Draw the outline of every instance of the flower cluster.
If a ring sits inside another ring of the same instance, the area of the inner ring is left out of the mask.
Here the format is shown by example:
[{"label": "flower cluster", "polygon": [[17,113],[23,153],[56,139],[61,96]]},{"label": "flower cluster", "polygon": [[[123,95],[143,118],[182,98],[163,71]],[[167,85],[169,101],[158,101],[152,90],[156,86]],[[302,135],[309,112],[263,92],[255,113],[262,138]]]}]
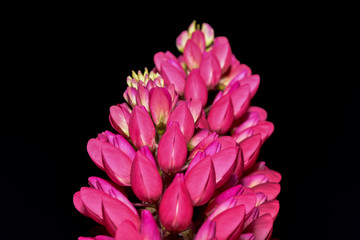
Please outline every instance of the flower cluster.
[{"label": "flower cluster", "polygon": [[127,79],[128,86],[124,94],[126,102],[110,107],[109,119],[111,124],[117,133],[106,131],[89,140],[87,150],[92,160],[110,178],[89,177],[89,187],[83,187],[75,193],[73,199],[76,209],[84,215],[105,226],[107,235],[99,235],[95,237],[79,237],[80,240],[91,239],[95,240],[148,239],[189,239],[204,240],[217,239],[255,240],[270,239],[274,222],[279,210],[279,203],[276,198],[280,191],[281,174],[269,169],[263,161],[256,162],[261,147],[274,130],[273,124],[267,120],[267,112],[262,108],[249,105],[259,86],[260,80],[258,75],[253,75],[249,67],[239,62],[232,53],[227,37],[215,37],[213,28],[204,22],[201,27],[194,21],[187,30],[182,32],[176,40],[176,46],[182,54],[177,57],[170,52],[159,52],[154,55],[155,68],[151,71],[134,72]]}]

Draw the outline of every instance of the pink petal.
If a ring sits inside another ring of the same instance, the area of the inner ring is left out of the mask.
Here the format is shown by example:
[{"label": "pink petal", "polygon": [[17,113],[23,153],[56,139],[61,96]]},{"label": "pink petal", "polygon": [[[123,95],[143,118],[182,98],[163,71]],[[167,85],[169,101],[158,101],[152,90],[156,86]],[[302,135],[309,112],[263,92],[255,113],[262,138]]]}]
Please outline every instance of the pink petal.
[{"label": "pink petal", "polygon": [[186,229],[190,224],[192,219],[193,211],[192,201],[184,182],[184,178],[183,174],[176,174],[176,175],[173,181],[165,191],[160,203],[159,210],[159,217],[162,224],[167,230],[174,231],[182,231]]},{"label": "pink petal", "polygon": [[245,233],[241,234],[241,235],[239,239],[240,240],[255,240],[255,236],[251,233]]},{"label": "pink petal", "polygon": [[251,167],[255,162],[259,154],[260,150],[261,142],[261,138],[260,134],[256,134],[258,135],[253,135],[239,143],[241,149],[242,149],[244,160],[244,169],[245,171]]},{"label": "pink petal", "polygon": [[73,196],[73,203],[75,207],[79,212],[85,216],[90,218],[91,217],[89,213],[88,214],[85,206],[82,201],[81,196],[81,194],[79,190],[78,192],[76,192]]},{"label": "pink petal", "polygon": [[192,34],[191,36],[191,40],[194,41],[194,42],[199,48],[202,54],[205,50],[205,38],[204,33],[199,30],[195,30]]},{"label": "pink petal", "polygon": [[260,174],[252,174],[254,175],[249,175],[245,177],[244,177],[240,180],[240,184],[241,184],[245,187],[251,188],[260,184],[267,183],[269,179],[268,178],[266,175]]},{"label": "pink petal", "polygon": [[154,125],[152,121],[150,116],[145,108],[137,106],[135,106],[131,114],[130,120],[129,123],[129,134],[132,142],[138,149],[146,145],[152,150],[156,149],[155,148],[155,134],[156,134]]},{"label": "pink petal", "polygon": [[130,174],[131,166],[132,162],[129,157],[120,150],[112,145],[108,143],[103,143],[102,146],[102,156],[104,168],[110,179],[121,186],[130,186]]},{"label": "pink petal", "polygon": [[230,129],[234,119],[233,112],[233,108],[231,100],[229,96],[227,94],[223,97],[214,104],[211,108],[207,119],[209,124],[212,131],[216,131],[217,133],[222,134],[226,133]]},{"label": "pink petal", "polygon": [[266,110],[265,110],[262,108],[256,106],[253,106],[249,107],[248,111],[249,113],[254,112],[258,113],[259,117],[260,117],[260,121],[265,121],[267,118],[267,114]]},{"label": "pink petal", "polygon": [[210,156],[207,156],[198,163],[186,173],[185,184],[188,190],[192,200],[194,206],[200,206],[206,203],[211,198],[215,191],[215,172],[213,163]]},{"label": "pink petal", "polygon": [[187,148],[185,139],[183,135],[180,130],[178,122],[169,122],[171,123],[168,127],[161,139],[158,146],[158,163],[160,167],[164,172],[169,173],[175,173],[179,171],[183,166],[186,160],[187,152]]},{"label": "pink petal", "polygon": [[101,147],[103,143],[104,142],[94,138],[92,139],[90,139],[87,144],[87,151],[89,155],[92,160],[100,169],[104,170],[103,161],[102,163]]},{"label": "pink petal", "polygon": [[136,97],[136,102],[138,106],[144,106],[148,112],[150,111],[149,106],[149,90],[145,87],[141,85],[139,85],[138,89],[138,93]]},{"label": "pink petal", "polygon": [[227,210],[221,213],[215,217],[212,221],[216,223],[216,238],[219,240],[237,240],[240,236],[243,229],[244,220],[245,214],[245,207],[241,205],[234,207]]},{"label": "pink petal", "polygon": [[257,170],[253,172],[249,173],[248,177],[249,176],[261,174],[265,175],[268,179],[269,182],[275,183],[279,183],[281,180],[281,174],[273,170],[269,169],[260,169],[262,170]]},{"label": "pink petal", "polygon": [[204,34],[206,45],[207,47],[211,45],[210,44],[213,42],[214,36],[214,31],[212,27],[208,24],[207,23],[203,23],[201,29],[201,30]]},{"label": "pink petal", "polygon": [[170,63],[166,62],[162,64],[162,68],[161,73],[165,81],[166,86],[171,85],[169,84],[174,84],[176,92],[181,95],[183,95],[184,90],[185,86],[185,77],[183,72],[182,72],[176,67]]},{"label": "pink petal", "polygon": [[181,34],[177,37],[176,42],[177,49],[181,52],[185,51],[184,50],[185,45],[186,43],[189,38],[189,36],[188,31],[184,30],[186,31],[181,32]]},{"label": "pink petal", "polygon": [[216,208],[222,203],[238,195],[243,194],[241,193],[245,190],[244,189],[241,185],[237,185],[224,191],[220,194],[214,199],[212,200],[204,212],[208,216],[213,212],[215,208]]},{"label": "pink petal", "polygon": [[125,204],[118,200],[107,195],[104,195],[103,198],[102,205],[102,209],[105,226],[111,235],[114,236],[116,231],[123,221],[128,220],[137,228],[135,229],[140,229],[140,221],[139,217],[132,212]]},{"label": "pink petal", "polygon": [[117,188],[113,185],[114,183],[108,181],[98,177],[90,177],[88,180],[91,187],[99,190],[109,195],[114,198],[118,199],[119,200],[129,207],[136,215],[138,214],[135,208],[125,195]]},{"label": "pink petal", "polygon": [[114,129],[118,132],[124,136],[129,136],[129,128],[128,128],[130,117],[131,112],[129,108],[126,103],[124,103],[117,106],[111,106],[110,109],[110,114],[109,116],[110,122]]},{"label": "pink petal", "polygon": [[250,98],[252,99],[255,95],[259,87],[260,82],[260,78],[259,75],[256,74],[254,75],[242,78],[240,81],[241,86],[245,85],[249,85],[250,89]]},{"label": "pink petal", "polygon": [[264,183],[259,185],[258,185],[252,188],[252,189],[255,193],[260,192],[264,193],[267,197],[268,202],[269,201],[272,200],[276,198],[280,192],[280,184],[276,183]]},{"label": "pink petal", "polygon": [[231,99],[232,103],[234,112],[234,118],[237,119],[241,118],[246,112],[248,107],[250,103],[250,90],[249,85],[245,85],[238,87],[238,88],[230,93],[229,92]]},{"label": "pink petal", "polygon": [[216,188],[217,188],[224,184],[230,177],[232,173],[235,166],[236,159],[238,151],[238,148],[229,148],[216,153],[212,158],[215,169],[216,177]]},{"label": "pink petal", "polygon": [[255,239],[267,239],[271,232],[272,232],[273,224],[273,219],[271,215],[270,214],[266,214],[262,216],[253,221],[244,231],[246,233],[252,233],[255,237]]},{"label": "pink petal", "polygon": [[192,137],[194,133],[194,120],[192,115],[188,107],[186,102],[181,102],[173,111],[170,115],[168,122],[178,122],[182,133],[184,136],[186,143],[189,142]]},{"label": "pink petal", "polygon": [[191,99],[189,103],[188,101],[188,107],[193,117],[195,123],[200,119],[203,109],[203,108],[202,104],[200,100],[195,98],[196,99]]},{"label": "pink petal", "polygon": [[129,220],[125,220],[119,225],[116,231],[115,238],[115,240],[143,240],[143,238],[140,233],[137,227]]},{"label": "pink petal", "polygon": [[147,210],[143,210],[141,214],[141,229],[140,231],[143,238],[141,239],[146,240],[160,240],[161,238],[159,230],[154,218],[151,212]]},{"label": "pink petal", "polygon": [[166,125],[168,119],[170,114],[172,101],[171,100],[171,96],[169,92],[164,88],[154,87],[150,92],[150,110],[152,118],[156,126],[157,126],[161,123]]},{"label": "pink petal", "polygon": [[221,150],[223,150],[229,148],[235,148],[237,144],[236,143],[234,139],[232,137],[228,136],[222,136],[216,139],[216,141],[218,141],[221,145]]},{"label": "pink petal", "polygon": [[231,62],[232,56],[230,45],[227,38],[225,37],[218,37],[214,39],[213,52],[216,57],[219,61],[222,71],[224,74],[229,67]]},{"label": "pink petal", "polygon": [[131,185],[135,195],[142,201],[153,203],[158,200],[161,196],[162,192],[162,180],[160,176],[157,168],[155,164],[150,160],[139,150],[136,155],[132,164],[131,173]]},{"label": "pink petal", "polygon": [[234,198],[237,202],[236,201],[236,205],[243,205],[245,208],[246,215],[250,213],[254,208],[256,204],[257,200],[256,195],[253,191],[246,190],[246,188],[245,187],[245,191],[240,195],[235,196]]},{"label": "pink petal", "polygon": [[184,96],[186,100],[197,99],[201,101],[203,107],[206,105],[208,97],[208,93],[207,88],[203,79],[202,78],[198,69],[193,69],[190,73],[186,81],[185,90]]},{"label": "pink petal", "polygon": [[88,216],[100,224],[103,224],[102,204],[101,206],[103,196],[105,195],[102,191],[95,189],[86,187],[82,187],[80,191],[80,196],[84,207],[85,207],[87,215]]},{"label": "pink petal", "polygon": [[259,212],[259,217],[269,213],[273,218],[275,220],[278,214],[279,210],[279,201],[275,199],[271,201],[268,201],[258,206]]},{"label": "pink petal", "polygon": [[190,145],[192,149],[193,148],[197,146],[202,140],[211,134],[211,132],[207,129],[202,129],[198,131],[197,131],[191,139],[188,144],[189,147]]},{"label": "pink petal", "polygon": [[201,61],[202,57],[202,53],[201,50],[197,44],[191,39],[189,39],[186,44],[184,50],[184,54],[183,52],[185,62],[189,69],[191,70],[197,68],[199,68]]},{"label": "pink petal", "polygon": [[196,232],[195,240],[214,240],[215,238],[216,229],[216,225],[215,222],[207,220],[208,221],[205,221],[199,229],[197,233]]},{"label": "pink petal", "polygon": [[211,54],[208,54],[203,58],[199,68],[199,71],[202,78],[206,85],[209,89],[214,89],[220,80],[221,74],[221,69],[220,64],[218,60],[215,55]]}]

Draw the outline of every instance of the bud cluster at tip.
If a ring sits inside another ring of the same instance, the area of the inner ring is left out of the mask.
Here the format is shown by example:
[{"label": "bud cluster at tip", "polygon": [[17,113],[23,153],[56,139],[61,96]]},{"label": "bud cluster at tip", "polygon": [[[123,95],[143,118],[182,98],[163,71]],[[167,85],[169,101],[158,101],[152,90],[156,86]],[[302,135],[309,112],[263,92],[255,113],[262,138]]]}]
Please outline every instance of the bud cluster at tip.
[{"label": "bud cluster at tip", "polygon": [[93,237],[79,237],[79,239],[107,240],[136,239],[170,239],[177,238],[203,240],[218,239],[269,239],[279,210],[279,203],[276,198],[280,192],[281,174],[268,168],[264,161],[257,161],[261,147],[274,131],[274,125],[267,120],[267,112],[262,108],[251,105],[251,100],[257,92],[260,81],[259,75],[253,75],[251,69],[236,58],[232,52],[228,38],[221,36],[216,37],[210,24],[204,23],[200,26],[195,21],[176,38],[176,45],[181,54],[177,57],[169,51],[155,53],[154,58],[154,70],[133,72],[127,79],[127,88],[123,95],[126,102],[111,106],[109,110],[109,120],[116,133],[105,131],[87,142],[87,150],[91,159],[109,178],[89,177],[89,187],[82,187],[73,197],[74,206],[81,213],[105,227],[102,233]]}]

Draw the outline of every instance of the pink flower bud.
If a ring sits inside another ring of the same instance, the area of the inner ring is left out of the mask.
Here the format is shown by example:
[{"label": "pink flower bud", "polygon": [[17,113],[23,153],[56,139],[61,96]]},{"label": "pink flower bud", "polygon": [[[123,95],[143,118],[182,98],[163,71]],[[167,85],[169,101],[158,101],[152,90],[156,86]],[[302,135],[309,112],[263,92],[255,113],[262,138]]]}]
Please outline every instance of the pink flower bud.
[{"label": "pink flower bud", "polygon": [[195,240],[215,240],[216,226],[215,222],[208,220],[206,220],[201,226],[198,231],[196,235]]},{"label": "pink flower bud", "polygon": [[166,125],[170,114],[172,101],[171,102],[171,97],[170,93],[164,88],[156,87],[150,90],[150,110],[152,118],[156,126],[158,126],[162,124]]},{"label": "pink flower bud", "polygon": [[225,95],[212,106],[208,115],[208,122],[212,131],[216,131],[217,133],[222,134],[226,133],[231,127],[232,123],[234,119],[233,112],[233,107],[230,96],[229,95]]},{"label": "pink flower bud", "polygon": [[204,52],[206,47],[205,44],[205,37],[203,32],[199,30],[195,30],[192,34],[191,36],[191,40],[194,41],[194,42],[199,48],[202,54]]},{"label": "pink flower bud", "polygon": [[105,194],[102,191],[95,189],[87,187],[82,187],[80,191],[74,194],[73,201],[75,207],[79,212],[88,217],[99,223],[99,224],[103,224],[103,216],[101,207],[102,207],[101,203],[102,199]]},{"label": "pink flower bud", "polygon": [[189,38],[188,30],[187,32],[186,30],[184,31],[177,37],[176,42],[177,49],[181,52],[183,52],[185,47],[185,45],[187,41]]},{"label": "pink flower bud", "polygon": [[214,199],[213,199],[204,212],[207,216],[210,216],[216,208],[217,208],[224,202],[229,200],[230,199],[234,198],[234,197],[243,193],[244,189],[241,185],[237,185],[224,191],[220,194]]},{"label": "pink flower bud", "polygon": [[114,187],[115,184],[106,180],[102,179],[98,177],[90,177],[88,180],[90,186],[103,192],[111,196],[112,197],[117,199],[122,202],[127,206],[133,211],[135,215],[139,215],[138,214],[135,208],[132,204],[124,194],[123,192],[119,191],[118,187]]},{"label": "pink flower bud", "polygon": [[185,87],[185,92],[184,96],[186,100],[197,99],[201,101],[203,107],[207,104],[208,94],[206,86],[203,79],[202,78],[198,69],[193,69],[190,73],[187,79]]},{"label": "pink flower bud", "polygon": [[213,48],[213,54],[215,55],[219,62],[221,67],[222,73],[225,73],[228,68],[229,68],[231,62],[232,56],[230,45],[227,38],[225,37],[217,37],[216,39],[215,37]]},{"label": "pink flower bud", "polygon": [[250,189],[249,188],[245,188],[243,193],[236,196],[234,198],[236,201],[236,205],[243,205],[245,208],[245,213],[246,215],[250,214],[253,209],[255,208],[257,200],[256,194]]},{"label": "pink flower bud", "polygon": [[273,219],[271,215],[270,214],[266,214],[256,219],[248,226],[244,229],[244,233],[251,233],[254,235],[255,239],[268,239],[268,238],[272,231],[273,225]]},{"label": "pink flower bud", "polygon": [[196,129],[204,129],[209,130],[210,128],[209,124],[206,118],[206,115],[204,110],[202,110],[200,117],[196,123]]},{"label": "pink flower bud", "polygon": [[155,162],[147,158],[141,151],[137,151],[132,165],[131,172],[131,185],[135,195],[142,201],[153,203],[158,200],[161,196],[162,192],[162,180],[160,175],[157,169]]},{"label": "pink flower bud", "polygon": [[129,136],[129,129],[128,127],[131,113],[130,109],[126,103],[125,103],[115,106],[111,106],[110,109],[110,114],[109,116],[110,122],[113,128],[118,132],[124,136]]},{"label": "pink flower bud", "polygon": [[194,132],[194,120],[192,115],[188,107],[186,102],[180,102],[175,108],[170,115],[168,122],[175,122],[175,121],[179,123],[180,129],[184,136],[186,143],[189,142]]},{"label": "pink flower bud", "polygon": [[184,53],[183,54],[185,62],[187,66],[190,70],[197,68],[199,68],[201,61],[202,57],[202,53],[201,50],[197,44],[191,39],[189,39],[186,44],[184,49]]},{"label": "pink flower bud", "polygon": [[239,119],[245,114],[250,103],[250,89],[248,85],[243,85],[245,86],[240,86],[235,89],[231,92],[229,94],[232,102],[234,113],[234,120]]},{"label": "pink flower bud", "polygon": [[240,84],[241,86],[245,85],[249,85],[250,89],[250,98],[252,99],[255,95],[259,87],[260,82],[260,78],[259,75],[256,74],[251,76],[245,77],[241,80],[240,79]]},{"label": "pink flower bud", "polygon": [[159,230],[156,223],[154,218],[151,212],[145,209],[141,214],[141,227],[140,231],[143,238],[141,239],[144,240],[159,240],[161,239]]},{"label": "pink flower bud", "polygon": [[159,210],[159,217],[162,224],[167,230],[179,232],[185,230],[190,224],[192,219],[193,211],[192,201],[184,182],[184,174],[176,174],[176,175],[173,181],[165,191],[160,203]]},{"label": "pink flower bud", "polygon": [[93,138],[89,140],[87,144],[87,151],[89,155],[92,160],[96,165],[98,167],[103,170],[104,170],[103,161],[102,163],[101,147],[104,142],[98,139]]},{"label": "pink flower bud", "polygon": [[150,112],[149,105],[149,90],[145,87],[141,85],[140,84],[137,91],[136,102],[138,106],[144,106],[147,111]]},{"label": "pink flower bud", "polygon": [[216,225],[216,239],[236,240],[239,238],[242,232],[244,223],[245,212],[245,208],[243,205],[239,205],[228,209],[222,212],[212,219],[213,223],[214,221]]},{"label": "pink flower bud", "polygon": [[207,129],[202,129],[195,134],[194,135],[191,139],[188,144],[188,148],[189,146],[191,147],[190,151],[191,150],[195,147],[205,138],[211,134],[211,132]]},{"label": "pink flower bud", "polygon": [[221,151],[212,156],[212,158],[215,170],[216,176],[216,188],[217,188],[226,183],[226,182],[230,177],[234,169],[238,152],[238,147],[236,148],[229,148]]},{"label": "pink flower bud", "polygon": [[114,146],[108,143],[103,143],[101,151],[103,164],[105,172],[107,173],[110,179],[121,186],[130,186],[130,173],[132,161],[129,157],[120,150]]},{"label": "pink flower bud", "polygon": [[254,175],[249,175],[244,177],[240,180],[240,184],[241,184],[245,187],[251,188],[257,185],[262,184],[268,182],[269,178],[265,176],[267,175],[260,174],[256,174]]},{"label": "pink flower bud", "polygon": [[259,154],[261,143],[261,138],[260,134],[255,134],[257,135],[252,135],[251,137],[247,138],[239,143],[239,145],[242,150],[244,162],[244,171],[245,171],[251,167],[255,162]]},{"label": "pink flower bud", "polygon": [[184,90],[185,86],[185,76],[183,71],[176,67],[172,64],[168,62],[164,62],[161,66],[161,75],[163,76],[165,83],[166,87],[167,86],[171,84],[174,84],[176,92],[181,95],[183,95]]},{"label": "pink flower bud", "polygon": [[266,214],[270,214],[273,218],[275,220],[278,214],[279,210],[279,201],[275,199],[274,200],[268,201],[258,206],[259,212],[259,217],[260,217]]},{"label": "pink flower bud", "polygon": [[139,217],[132,212],[125,204],[118,200],[107,195],[104,195],[102,199],[102,210],[104,221],[105,226],[110,234],[114,236],[116,231],[119,227],[124,221],[128,220],[133,224],[136,229],[140,229],[140,221]]},{"label": "pink flower bud", "polygon": [[244,64],[236,63],[232,65],[231,65],[230,69],[226,75],[222,77],[220,81],[220,85],[224,88],[231,84],[233,84],[245,78],[246,77],[251,76],[252,72],[250,68],[246,65]]},{"label": "pink flower bud", "polygon": [[192,200],[194,206],[200,206],[206,203],[211,197],[215,191],[215,172],[213,163],[210,156],[207,156],[199,162],[193,167],[190,170],[186,172],[185,177],[185,184],[188,190]]},{"label": "pink flower bud", "polygon": [[148,113],[144,107],[135,106],[131,114],[130,120],[129,123],[129,133],[131,140],[135,146],[135,147],[140,148],[143,146],[147,145],[151,150],[154,150],[156,144],[155,141],[155,128],[151,119],[151,118]]},{"label": "pink flower bud", "polygon": [[280,192],[280,184],[276,183],[264,183],[262,184],[257,185],[253,187],[252,186],[252,190],[256,193],[262,192],[262,193],[266,195],[268,201],[272,200],[276,198]]},{"label": "pink flower bud", "polygon": [[203,58],[199,68],[200,74],[208,89],[214,89],[220,80],[221,74],[221,69],[220,64],[216,56],[210,53],[211,54],[208,54]]},{"label": "pink flower bud", "polygon": [[126,91],[124,92],[123,96],[124,98],[131,107],[135,107],[133,106],[137,105],[137,98],[138,92],[136,88],[134,87],[128,87]]},{"label": "pink flower bud", "polygon": [[123,220],[125,221],[121,222],[119,226],[117,226],[117,228],[115,236],[115,240],[143,240],[143,239],[137,227],[129,220]]},{"label": "pink flower bud", "polygon": [[204,34],[205,39],[206,47],[210,46],[214,39],[214,31],[212,27],[208,24],[207,23],[203,23],[201,29],[201,30]]},{"label": "pink flower bud", "polygon": [[180,130],[178,122],[172,122],[168,126],[158,145],[158,162],[160,167],[164,172],[169,173],[175,173],[179,171],[182,167],[186,161],[187,151],[186,142],[183,135]]},{"label": "pink flower bud", "polygon": [[200,118],[202,113],[203,107],[202,103],[199,99],[195,98],[196,99],[191,99],[190,102],[187,102],[188,106],[189,109],[193,117],[194,123],[196,123]]},{"label": "pink flower bud", "polygon": [[204,151],[208,146],[210,144],[217,138],[218,138],[218,133],[217,135],[214,131],[213,133],[209,133],[209,135],[203,138],[193,149],[190,153],[188,158],[189,160],[193,159],[196,154],[200,151]]},{"label": "pink flower bud", "polygon": [[[162,72],[162,64],[169,61],[169,60],[173,60],[177,61],[177,58],[169,51],[164,52],[159,52],[154,55],[154,61],[156,68],[159,71],[157,72]],[[181,67],[180,63],[179,66]]]}]

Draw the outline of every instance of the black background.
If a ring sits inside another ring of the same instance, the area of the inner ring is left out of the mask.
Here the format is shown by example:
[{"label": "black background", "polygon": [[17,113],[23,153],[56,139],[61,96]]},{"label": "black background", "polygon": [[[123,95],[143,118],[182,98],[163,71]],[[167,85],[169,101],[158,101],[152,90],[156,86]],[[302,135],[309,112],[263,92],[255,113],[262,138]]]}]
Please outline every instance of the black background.
[{"label": "black background", "polygon": [[174,40],[195,18],[199,23],[208,22],[214,28],[216,36],[228,36],[234,55],[261,77],[260,89],[251,103],[268,110],[268,119],[275,124],[275,132],[264,145],[259,158],[266,161],[268,166],[282,174],[280,201],[280,212],[274,226],[273,236],[282,239],[352,239],[357,229],[358,153],[358,119],[357,74],[350,74],[352,58],[344,55],[356,56],[350,44],[353,40],[355,28],[351,27],[352,15],[335,8],[299,6],[275,6],[263,8],[227,5],[223,8],[190,12],[191,5],[175,7],[165,11],[139,4],[138,7],[108,7],[104,9],[97,6],[17,6],[5,21],[5,75],[2,81],[1,176],[1,197],[3,228],[1,235],[7,239],[76,239],[79,235],[88,236],[90,228],[97,224],[79,214],[72,205],[72,196],[82,186],[86,186],[88,176],[105,176],[92,162],[86,153],[86,142],[104,130],[112,130],[108,120],[108,110],[111,105],[123,102],[122,94],[126,86],[126,77],[134,70],[153,67],[153,56],[156,52],[169,50],[178,55]]}]

